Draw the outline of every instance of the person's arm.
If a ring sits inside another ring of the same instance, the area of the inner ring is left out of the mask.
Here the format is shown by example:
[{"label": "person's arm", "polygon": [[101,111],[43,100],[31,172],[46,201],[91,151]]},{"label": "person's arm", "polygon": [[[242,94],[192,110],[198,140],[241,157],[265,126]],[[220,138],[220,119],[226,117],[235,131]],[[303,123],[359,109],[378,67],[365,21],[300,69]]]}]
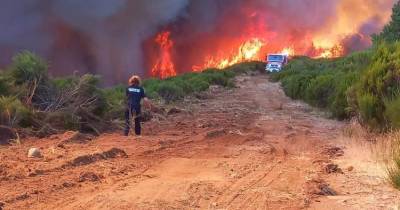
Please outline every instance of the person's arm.
[{"label": "person's arm", "polygon": [[152,105],[150,101],[147,97],[145,93],[145,91],[142,87],[142,97],[144,106],[148,108],[152,108]]},{"label": "person's arm", "polygon": [[143,103],[145,107],[150,108],[152,108],[152,104],[148,98],[146,97],[143,98]]},{"label": "person's arm", "polygon": [[129,103],[129,91],[127,87],[126,89],[125,93],[126,91],[125,104],[127,104]]}]

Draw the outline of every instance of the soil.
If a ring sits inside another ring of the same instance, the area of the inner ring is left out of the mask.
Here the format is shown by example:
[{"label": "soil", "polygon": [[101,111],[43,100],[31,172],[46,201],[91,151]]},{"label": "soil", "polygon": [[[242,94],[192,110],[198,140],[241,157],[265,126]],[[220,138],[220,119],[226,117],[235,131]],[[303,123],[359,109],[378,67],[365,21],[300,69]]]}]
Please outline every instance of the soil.
[{"label": "soil", "polygon": [[[70,132],[43,139],[27,138],[20,145],[0,146],[0,209],[189,209],[397,209],[400,205],[400,193],[391,187],[385,178],[385,170],[372,157],[369,150],[352,143],[342,134],[348,123],[327,119],[325,114],[301,102],[287,98],[278,83],[270,83],[267,75],[238,76],[235,89],[211,88],[206,97],[189,98],[177,105],[173,112],[152,119],[143,125],[144,135],[141,139],[134,136],[124,137],[121,132],[105,134],[95,138],[89,138]],[[32,147],[40,148],[43,158],[27,159],[27,151]]]}]

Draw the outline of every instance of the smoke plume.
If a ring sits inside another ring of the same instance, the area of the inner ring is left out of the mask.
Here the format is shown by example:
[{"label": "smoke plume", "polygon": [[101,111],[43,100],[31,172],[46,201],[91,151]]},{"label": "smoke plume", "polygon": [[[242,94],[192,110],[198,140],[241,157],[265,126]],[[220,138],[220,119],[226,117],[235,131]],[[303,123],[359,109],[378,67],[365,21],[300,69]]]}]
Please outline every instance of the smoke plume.
[{"label": "smoke plume", "polygon": [[171,31],[170,37],[174,45],[171,54],[178,73],[192,70],[194,66],[203,66],[207,59],[215,59],[224,57],[246,40],[257,38],[266,40],[262,53],[278,51],[290,46],[298,53],[312,56],[320,50],[333,47],[338,44],[342,46],[345,53],[367,48],[371,43],[369,36],[379,31],[388,20],[394,0],[218,0],[67,0],[2,0],[0,10],[0,66],[4,67],[9,64],[12,56],[22,50],[30,50],[48,59],[50,63],[51,73],[56,76],[70,74],[75,71],[99,74],[108,85],[125,81],[130,74],[148,75],[158,56],[158,46],[154,40],[161,31]]}]

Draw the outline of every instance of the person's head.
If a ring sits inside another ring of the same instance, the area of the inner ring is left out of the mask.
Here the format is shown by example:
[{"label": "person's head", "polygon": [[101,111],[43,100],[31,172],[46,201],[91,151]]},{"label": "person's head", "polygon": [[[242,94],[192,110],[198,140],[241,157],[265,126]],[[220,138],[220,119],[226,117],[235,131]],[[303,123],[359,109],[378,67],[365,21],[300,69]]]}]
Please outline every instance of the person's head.
[{"label": "person's head", "polygon": [[132,85],[139,86],[141,82],[141,80],[139,76],[135,75],[133,75],[128,81],[129,85],[132,86]]}]

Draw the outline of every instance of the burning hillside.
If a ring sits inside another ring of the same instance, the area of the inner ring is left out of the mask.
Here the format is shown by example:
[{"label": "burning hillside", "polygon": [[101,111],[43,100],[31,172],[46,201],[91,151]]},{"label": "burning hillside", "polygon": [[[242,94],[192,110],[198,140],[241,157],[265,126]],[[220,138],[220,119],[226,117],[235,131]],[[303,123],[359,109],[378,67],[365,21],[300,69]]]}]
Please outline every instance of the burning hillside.
[{"label": "burning hillside", "polygon": [[96,73],[102,75],[108,84],[112,84],[125,81],[130,74],[151,75],[164,78],[188,71],[199,71],[210,67],[222,68],[239,62],[251,60],[264,60],[267,53],[284,51],[289,54],[304,55],[315,57],[335,57],[357,50],[364,49],[371,45],[370,35],[379,31],[388,20],[394,0],[328,0],[324,1],[314,0],[188,0],[137,0],[133,1],[123,0],[71,0],[67,1],[57,0],[26,0],[18,1],[4,0],[0,9],[0,27],[3,32],[0,36],[0,50],[3,55],[0,59],[0,65],[6,66],[12,55],[25,48],[44,56],[51,61],[52,74],[70,74],[75,71]]},{"label": "burning hillside", "polygon": [[[252,0],[248,1],[233,1],[229,4],[224,1],[216,1],[212,21],[203,16],[190,16],[179,19],[167,26],[171,40],[177,45],[168,51],[172,56],[170,62],[175,68],[172,74],[188,71],[199,71],[209,68],[223,68],[240,62],[253,60],[262,61],[268,53],[276,53],[280,52],[293,55],[304,55],[317,58],[326,57],[338,57],[356,50],[364,49],[371,44],[370,35],[379,29],[387,20],[390,14],[390,9],[382,9],[392,7],[393,1],[375,1],[367,2],[355,0],[327,1],[323,3],[316,1],[312,3],[308,1],[263,1]],[[194,3],[188,7],[189,14],[202,14],[199,10],[199,3]],[[165,78],[167,74],[162,68],[152,72],[152,76],[158,76]],[[150,58],[147,65],[157,68],[157,64]],[[202,26],[197,24],[202,18],[206,19]],[[157,46],[149,46],[157,50]],[[149,57],[155,57],[150,53]]]}]

